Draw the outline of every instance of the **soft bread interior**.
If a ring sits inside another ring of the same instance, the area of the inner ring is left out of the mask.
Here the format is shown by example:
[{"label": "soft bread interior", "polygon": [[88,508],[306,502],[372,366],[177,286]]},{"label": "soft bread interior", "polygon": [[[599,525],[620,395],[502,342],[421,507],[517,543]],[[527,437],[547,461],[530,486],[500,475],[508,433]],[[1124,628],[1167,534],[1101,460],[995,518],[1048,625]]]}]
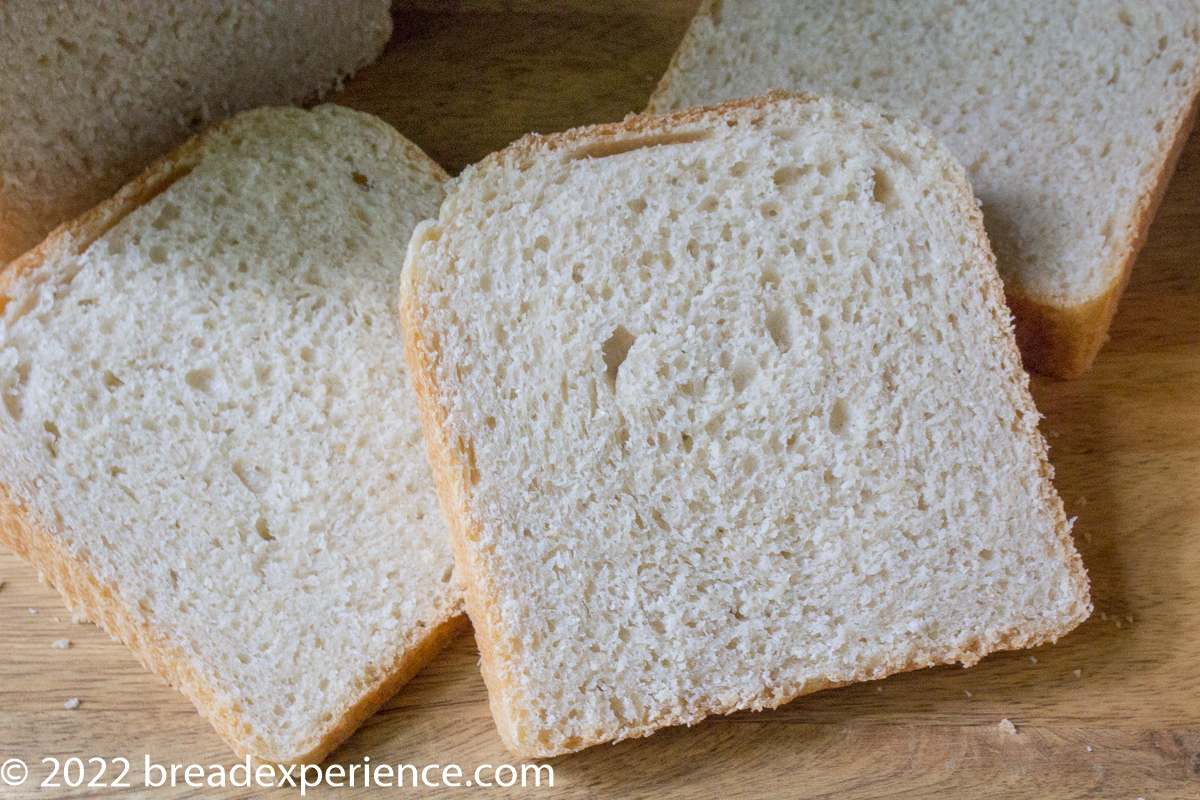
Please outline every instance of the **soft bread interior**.
[{"label": "soft bread interior", "polygon": [[323,746],[354,706],[382,686],[410,652],[461,610],[461,598],[425,454],[418,411],[403,366],[403,345],[393,306],[399,277],[395,242],[439,206],[445,174],[385,124],[357,113],[327,105],[312,112],[278,109],[245,114],[202,139],[192,168],[123,216],[113,213],[86,249],[68,232],[47,244],[42,265],[11,277],[0,323],[0,474],[8,493],[34,523],[65,545],[76,569],[89,571],[193,673],[198,684],[183,690],[212,698],[207,714],[234,718],[234,748],[284,762]]},{"label": "soft bread interior", "polygon": [[410,347],[424,348],[424,389],[445,462],[462,470],[460,497],[443,497],[444,506],[464,509],[455,544],[470,573],[470,606],[501,731],[519,754],[551,755],[724,711],[777,705],[804,691],[942,662],[972,663],[989,651],[1053,640],[1089,614],[1086,581],[1055,491],[980,217],[961,169],[929,133],[858,106],[810,98],[776,97],[523,141],[467,171],[410,248],[405,285]]}]

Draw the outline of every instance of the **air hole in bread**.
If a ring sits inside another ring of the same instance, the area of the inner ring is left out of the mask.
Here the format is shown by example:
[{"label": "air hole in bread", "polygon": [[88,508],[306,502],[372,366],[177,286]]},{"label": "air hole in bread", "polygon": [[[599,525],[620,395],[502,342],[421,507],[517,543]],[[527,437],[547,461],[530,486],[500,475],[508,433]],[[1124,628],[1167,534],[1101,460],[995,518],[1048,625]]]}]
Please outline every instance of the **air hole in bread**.
[{"label": "air hole in bread", "polygon": [[215,371],[209,368],[203,368],[189,371],[185,375],[185,382],[190,388],[203,393],[212,395],[213,390],[213,382],[215,378]]},{"label": "air hole in bread", "polygon": [[740,394],[756,376],[759,370],[758,364],[754,359],[744,358],[738,360],[733,369],[731,375],[732,384],[735,392]]},{"label": "air hole in bread", "polygon": [[766,318],[766,327],[773,342],[780,350],[785,352],[790,348],[791,342],[788,314],[786,307],[780,306],[770,311]]},{"label": "air hole in bread", "polygon": [[52,458],[57,457],[57,451],[56,444],[60,437],[60,432],[54,422],[46,420],[43,424],[43,430],[50,435],[50,439],[45,441],[45,445]]},{"label": "air hole in bread", "polygon": [[602,346],[602,355],[606,368],[606,377],[611,388],[615,389],[618,373],[636,339],[624,326],[618,326]]},{"label": "air hole in bread", "polygon": [[807,171],[811,170],[811,167],[788,166],[780,168],[773,173],[773,181],[776,186],[794,186]]},{"label": "air hole in bread", "polygon": [[828,423],[830,431],[835,434],[840,434],[845,430],[849,417],[848,410],[844,400],[840,398],[834,402],[831,408],[828,419]]},{"label": "air hole in bread", "polygon": [[600,141],[583,147],[570,154],[568,161],[608,157],[651,147],[694,143],[706,140],[713,136],[710,130],[695,130],[624,138]]},{"label": "air hole in bread", "polygon": [[260,516],[256,519],[255,528],[256,532],[263,541],[275,541],[275,537],[270,533],[267,521],[264,516]]},{"label": "air hole in bread", "polygon": [[179,219],[181,212],[179,206],[169,202],[164,204],[162,210],[156,220],[152,223],[152,227],[157,230],[163,230],[172,222]]}]

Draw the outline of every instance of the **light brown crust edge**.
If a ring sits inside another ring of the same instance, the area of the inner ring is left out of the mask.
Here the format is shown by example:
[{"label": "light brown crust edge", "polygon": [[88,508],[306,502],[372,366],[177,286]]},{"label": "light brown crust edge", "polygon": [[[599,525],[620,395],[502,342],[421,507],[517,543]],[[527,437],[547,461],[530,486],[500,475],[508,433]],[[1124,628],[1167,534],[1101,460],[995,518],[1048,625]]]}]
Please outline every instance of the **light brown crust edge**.
[{"label": "light brown crust edge", "polygon": [[1061,378],[1078,377],[1089,370],[1107,338],[1110,325],[1139,253],[1163,199],[1180,156],[1193,129],[1200,101],[1200,78],[1197,78],[1197,90],[1190,103],[1172,123],[1176,131],[1171,147],[1167,149],[1153,182],[1145,187],[1139,197],[1122,245],[1115,248],[1114,263],[1103,271],[1116,275],[1112,283],[1096,298],[1077,305],[1063,305],[1027,294],[1017,285],[1006,290],[1007,302],[1015,318],[1017,341],[1027,369]]},{"label": "light brown crust edge", "polygon": [[[119,588],[101,581],[85,560],[71,554],[56,535],[39,527],[5,487],[0,484],[0,542],[36,569],[57,588],[68,608],[81,607],[92,621],[131,649],[140,662],[188,698],[238,756],[249,755],[271,763],[319,763],[385,703],[467,625],[467,619],[453,604],[443,614],[427,623],[426,633],[393,661],[367,690],[335,719],[312,745],[300,753],[272,752],[261,739],[247,736],[230,704],[221,698],[220,689],[204,682],[181,649],[119,599]],[[59,226],[42,243],[0,270],[0,293],[5,292],[16,276],[34,272],[52,258],[78,255],[128,215],[154,198],[200,163],[209,140],[238,129],[239,114],[194,137],[163,158],[156,161],[111,198],[75,220]],[[422,151],[381,120],[364,113],[329,105],[327,113],[352,115],[379,131],[387,131],[391,143],[423,170],[443,181],[447,174]],[[284,113],[312,113],[284,106]],[[0,311],[9,298],[0,295]],[[242,114],[271,113],[256,109]]]},{"label": "light brown crust edge", "polygon": [[[1065,379],[1078,377],[1089,370],[1107,338],[1110,325],[1136,259],[1162,200],[1180,155],[1192,130],[1200,101],[1200,78],[1199,74],[1193,80],[1192,101],[1171,123],[1176,131],[1173,143],[1165,152],[1154,181],[1143,188],[1125,231],[1125,241],[1114,249],[1114,256],[1101,272],[1114,276],[1106,289],[1094,298],[1081,303],[1063,303],[1051,297],[1037,297],[1012,281],[1006,288],[1007,303],[1015,319],[1017,343],[1025,368],[1042,374]],[[699,47],[701,20],[708,19],[717,25],[720,0],[703,0],[647,104],[647,113],[661,112],[674,83],[682,72],[684,60]]]},{"label": "light brown crust edge", "polygon": [[480,657],[480,669],[488,690],[489,704],[501,739],[512,752],[520,752],[511,721],[518,706],[513,700],[511,687],[500,674],[500,640],[497,632],[498,610],[488,601],[487,580],[482,562],[474,557],[470,543],[478,540],[466,503],[466,485],[469,475],[462,452],[448,444],[445,427],[446,411],[438,404],[430,351],[421,334],[415,314],[415,279],[421,242],[441,235],[433,220],[418,225],[409,244],[401,277],[399,316],[405,344],[405,354],[411,385],[418,400],[427,450],[443,515],[448,525],[450,542],[465,593],[467,613],[471,620]]},{"label": "light brown crust edge", "polygon": [[[440,237],[440,229],[431,222],[420,225],[410,242],[401,283],[400,312],[409,371],[421,407],[425,436],[457,563],[463,574],[468,612],[473,622],[493,714],[503,743],[516,755],[534,758],[554,757],[608,741],[646,736],[665,726],[695,723],[706,716],[744,710],[748,704],[713,702],[694,714],[658,718],[610,732],[599,731],[568,748],[539,747],[537,732],[521,730],[521,703],[515,689],[507,680],[498,628],[499,611],[489,600],[490,577],[471,545],[477,538],[465,499],[469,457],[449,443],[444,425],[447,413],[437,402],[437,381],[430,367],[432,346],[426,347],[416,314],[415,284],[422,241]],[[933,653],[905,662],[879,664],[844,683],[817,679],[790,691],[764,699],[760,708],[780,706],[804,694],[940,664],[972,664],[990,653],[1052,643],[1084,621],[1091,613],[1087,574],[1071,537],[1062,502],[1052,484],[1053,469],[1048,460],[1046,442],[1033,425],[1026,436],[1042,480],[1042,500],[1052,515],[1058,544],[1076,600],[1066,617],[1035,632],[1008,631],[994,639]],[[774,103],[794,99],[814,101],[816,96],[776,91],[754,98],[729,101],[712,107],[690,108],[664,114],[631,116],[622,122],[585,127],[543,137],[530,134],[484,160],[477,168],[495,167],[510,159],[520,162],[539,150],[552,151],[575,145],[663,132],[732,111],[762,109]],[[1039,416],[1029,390],[1029,375],[1023,370],[1001,284],[977,204],[961,166],[939,145],[938,154],[960,193],[960,210],[975,241],[976,255],[969,266],[976,267],[985,304],[1005,340],[999,364],[1013,386],[1021,413],[1035,421]],[[849,105],[832,99],[834,105]]]}]

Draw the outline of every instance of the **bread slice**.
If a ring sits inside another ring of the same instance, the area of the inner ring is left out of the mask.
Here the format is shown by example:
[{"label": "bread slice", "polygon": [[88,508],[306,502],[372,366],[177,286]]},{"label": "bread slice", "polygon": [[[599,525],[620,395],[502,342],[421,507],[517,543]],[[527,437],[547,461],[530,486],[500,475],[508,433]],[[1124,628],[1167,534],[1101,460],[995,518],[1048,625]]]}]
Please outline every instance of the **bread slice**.
[{"label": "bread slice", "polygon": [[1200,3],[1196,0],[1132,3],[1121,0],[1024,0],[1020,2],[933,0],[848,6],[816,0],[705,0],[649,104],[655,112],[755,95],[772,88],[810,91],[872,102],[927,124],[965,166],[979,200],[1016,324],[1017,341],[1028,368],[1065,378],[1087,371],[1104,341],[1127,277],[1194,120],[1200,88]]},{"label": "bread slice", "polygon": [[0,541],[41,571],[60,592],[188,697],[237,753],[276,762],[316,762],[352,732],[464,624],[461,595],[422,442],[419,414],[406,375],[394,302],[400,277],[396,241],[439,207],[445,174],[380,119],[325,105],[312,112],[278,108],[245,113],[182,146],[92,212],[60,229],[0,275]]},{"label": "bread slice", "polygon": [[435,220],[419,224],[409,247],[400,294],[406,353],[497,724],[507,747],[523,756],[550,756],[738,709],[771,707],[819,689],[1055,640],[1090,614],[1087,578],[1069,534],[978,209],[962,169],[926,130],[847,102],[781,94],[521,140],[460,175]]},{"label": "bread slice", "polygon": [[0,4],[0,218],[0,266],[37,244],[54,227],[102,202],[154,160],[192,135],[239,111],[264,105],[286,104],[316,98],[380,54],[392,30],[388,0],[357,0],[347,3],[276,0],[255,3],[233,0],[176,3],[157,0],[123,0],[119,3],[61,3],[38,0],[6,0]]}]

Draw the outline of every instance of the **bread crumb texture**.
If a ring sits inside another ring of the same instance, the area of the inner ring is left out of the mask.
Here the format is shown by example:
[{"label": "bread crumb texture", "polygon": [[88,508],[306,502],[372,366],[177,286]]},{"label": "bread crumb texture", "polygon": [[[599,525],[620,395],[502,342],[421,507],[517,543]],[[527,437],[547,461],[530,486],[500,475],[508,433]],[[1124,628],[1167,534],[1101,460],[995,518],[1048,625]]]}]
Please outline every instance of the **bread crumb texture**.
[{"label": "bread crumb texture", "polygon": [[361,0],[333,3],[281,0],[253,4],[234,0],[182,3],[135,0],[116,2],[44,2],[40,0],[7,0],[0,4],[0,207],[0,265],[38,243],[56,224],[77,216],[111,195],[153,160],[215,122],[252,107],[295,103],[319,97],[380,54],[392,30],[388,0]]},{"label": "bread crumb texture", "polygon": [[988,651],[1054,639],[1090,613],[1086,580],[1057,496],[977,209],[961,169],[929,133],[855,104],[779,94],[746,102],[523,140],[460,175],[436,222],[422,223],[410,244],[404,286],[410,354],[426,361],[427,408],[450,466],[443,507],[464,509],[455,536],[495,714],[507,743],[518,753],[547,756],[736,709],[773,707],[806,691],[943,662],[972,663]]},{"label": "bread crumb texture", "polygon": [[772,88],[809,91],[873,102],[927,124],[966,168],[982,209],[1004,282],[1037,302],[1073,307],[1101,296],[1118,280],[1139,225],[1141,203],[1159,182],[1167,155],[1200,88],[1200,1],[1172,0],[1150,3],[1121,0],[980,0],[967,3],[944,0],[847,4],[810,1],[722,0],[697,18],[650,106],[660,111],[755,95]]},{"label": "bread crumb texture", "polygon": [[183,689],[208,713],[236,720],[230,735],[238,750],[281,762],[307,752],[342,721],[343,714],[390,676],[402,654],[460,611],[461,599],[426,457],[416,403],[408,383],[394,304],[400,269],[395,240],[439,207],[444,173],[381,121],[336,106],[308,112],[285,108],[247,112],[190,144],[201,149],[164,190],[131,211],[89,246],[66,233],[34,270],[14,271],[0,301],[0,480],[16,507],[69,554],[71,574],[90,574],[132,619],[149,627],[150,646],[187,667]]}]

